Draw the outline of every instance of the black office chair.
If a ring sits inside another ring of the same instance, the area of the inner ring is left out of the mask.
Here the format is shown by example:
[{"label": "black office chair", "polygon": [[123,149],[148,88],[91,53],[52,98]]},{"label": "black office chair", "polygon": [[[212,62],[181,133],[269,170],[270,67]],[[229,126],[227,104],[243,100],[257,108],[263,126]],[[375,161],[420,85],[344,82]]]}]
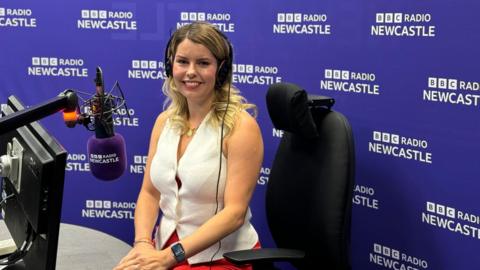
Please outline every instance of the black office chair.
[{"label": "black office chair", "polygon": [[267,94],[267,105],[270,116],[276,129],[284,130],[284,134],[276,154],[269,178],[266,195],[267,218],[270,230],[278,249],[265,249],[230,252],[223,255],[226,259],[237,264],[253,264],[254,269],[273,269],[273,261],[289,261],[298,269],[321,270],[338,270],[351,269],[350,260],[350,238],[352,195],[354,187],[354,148],[351,128],[347,120],[341,113],[331,110],[335,100],[320,96],[310,96],[298,86],[287,83],[271,85]]}]

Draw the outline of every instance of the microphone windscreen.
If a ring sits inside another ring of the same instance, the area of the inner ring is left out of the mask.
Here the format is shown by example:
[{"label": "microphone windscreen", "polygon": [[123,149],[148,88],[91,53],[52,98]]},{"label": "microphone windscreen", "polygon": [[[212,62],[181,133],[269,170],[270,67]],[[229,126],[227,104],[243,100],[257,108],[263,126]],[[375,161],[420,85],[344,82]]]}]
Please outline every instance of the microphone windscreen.
[{"label": "microphone windscreen", "polygon": [[124,172],[126,168],[126,150],[124,138],[119,134],[115,132],[114,136],[107,138],[96,138],[95,135],[90,137],[87,143],[87,149],[91,172],[97,179],[108,181],[119,178]]}]

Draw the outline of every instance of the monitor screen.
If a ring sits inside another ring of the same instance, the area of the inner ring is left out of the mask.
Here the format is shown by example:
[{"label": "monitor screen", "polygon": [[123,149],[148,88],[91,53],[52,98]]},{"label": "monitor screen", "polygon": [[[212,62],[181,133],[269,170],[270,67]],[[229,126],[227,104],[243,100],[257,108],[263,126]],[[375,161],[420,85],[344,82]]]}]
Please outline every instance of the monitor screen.
[{"label": "monitor screen", "polygon": [[[17,256],[22,256],[22,263],[26,269],[45,270],[55,270],[62,201],[67,151],[37,122],[33,122],[15,130],[0,134],[0,155],[4,156],[1,160],[8,159],[9,174],[1,180],[1,197],[5,202],[1,210],[2,216],[17,247]],[[2,115],[8,115],[24,109],[23,105],[16,97],[10,96],[7,105],[2,108]]]}]

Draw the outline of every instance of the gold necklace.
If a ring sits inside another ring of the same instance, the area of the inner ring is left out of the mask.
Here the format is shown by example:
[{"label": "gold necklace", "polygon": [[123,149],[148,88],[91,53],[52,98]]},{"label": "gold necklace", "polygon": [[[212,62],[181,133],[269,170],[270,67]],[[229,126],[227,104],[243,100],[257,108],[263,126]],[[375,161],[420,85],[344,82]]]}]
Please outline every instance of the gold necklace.
[{"label": "gold necklace", "polygon": [[198,127],[194,128],[191,128],[189,127],[186,132],[185,135],[189,137],[193,136],[195,133]]}]

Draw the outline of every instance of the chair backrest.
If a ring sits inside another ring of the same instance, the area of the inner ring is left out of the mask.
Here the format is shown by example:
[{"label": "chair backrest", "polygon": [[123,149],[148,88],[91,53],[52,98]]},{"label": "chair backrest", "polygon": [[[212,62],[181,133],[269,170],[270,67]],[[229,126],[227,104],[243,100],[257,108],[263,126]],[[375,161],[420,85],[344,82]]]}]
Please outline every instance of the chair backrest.
[{"label": "chair backrest", "polygon": [[283,83],[270,86],[267,95],[267,105],[270,116],[276,128],[284,130],[284,134],[279,146],[272,166],[266,193],[266,208],[269,227],[277,247],[303,250],[306,254],[305,260],[294,265],[299,269],[350,269],[350,237],[352,196],[354,185],[354,148],[351,128],[347,120],[342,114],[325,107],[311,107],[308,103],[313,103],[304,90],[293,84]]}]

